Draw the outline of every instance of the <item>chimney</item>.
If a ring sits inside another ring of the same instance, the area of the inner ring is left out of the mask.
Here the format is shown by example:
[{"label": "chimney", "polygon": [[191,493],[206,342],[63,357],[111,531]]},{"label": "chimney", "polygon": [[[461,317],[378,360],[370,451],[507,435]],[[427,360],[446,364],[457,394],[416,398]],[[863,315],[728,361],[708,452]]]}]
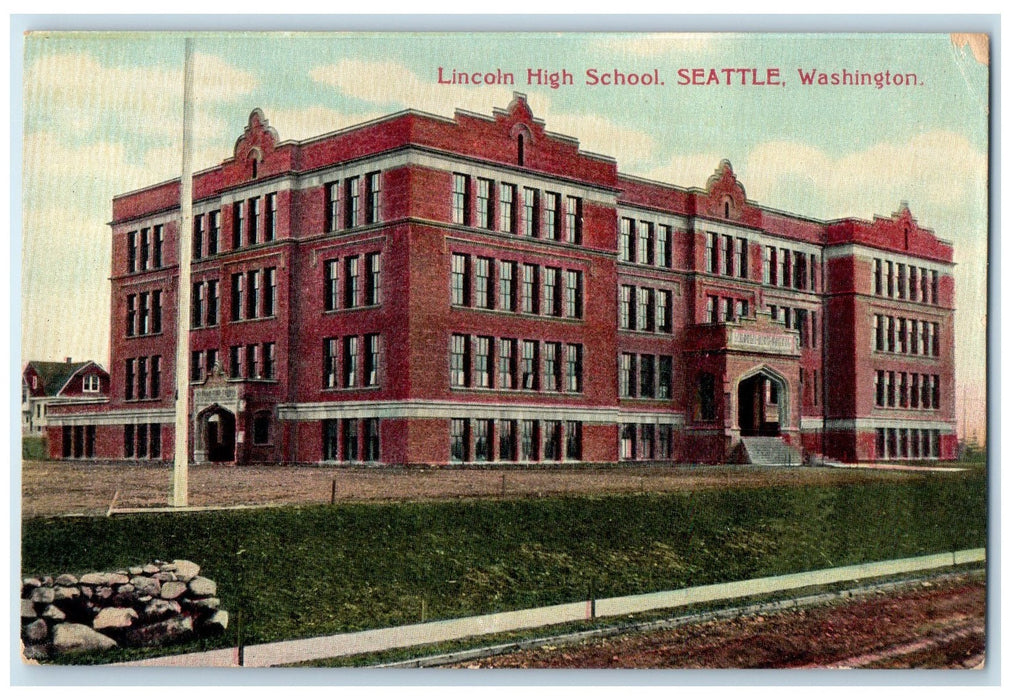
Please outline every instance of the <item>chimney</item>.
[{"label": "chimney", "polygon": [[72,360],[72,358],[70,357],[65,357],[65,363],[70,364]]}]

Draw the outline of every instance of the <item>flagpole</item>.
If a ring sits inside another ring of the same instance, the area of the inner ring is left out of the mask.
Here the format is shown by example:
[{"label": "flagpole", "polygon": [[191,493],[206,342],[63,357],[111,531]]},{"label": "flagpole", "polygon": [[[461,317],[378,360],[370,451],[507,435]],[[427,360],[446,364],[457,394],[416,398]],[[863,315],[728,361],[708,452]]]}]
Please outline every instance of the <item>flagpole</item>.
[{"label": "flagpole", "polygon": [[178,234],[178,262],[179,266],[176,315],[176,351],[175,374],[176,383],[175,396],[175,443],[171,503],[172,507],[185,507],[188,503],[189,389],[189,314],[191,291],[192,180],[193,120],[193,53],[192,38],[185,38],[183,109],[182,168],[180,184],[180,220]]}]

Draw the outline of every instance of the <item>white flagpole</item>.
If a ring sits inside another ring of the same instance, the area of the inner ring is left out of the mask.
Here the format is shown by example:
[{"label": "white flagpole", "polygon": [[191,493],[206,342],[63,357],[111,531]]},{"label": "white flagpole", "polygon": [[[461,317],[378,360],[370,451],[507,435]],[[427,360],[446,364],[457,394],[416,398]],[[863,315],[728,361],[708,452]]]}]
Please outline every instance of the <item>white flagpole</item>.
[{"label": "white flagpole", "polygon": [[175,440],[173,477],[171,503],[172,507],[185,507],[188,503],[189,392],[189,313],[191,293],[192,182],[193,120],[193,50],[191,38],[185,38],[183,112],[182,167],[180,186],[180,221],[178,233],[178,261],[179,267],[177,295],[178,299],[176,331],[177,335],[175,373],[176,382],[175,401]]}]

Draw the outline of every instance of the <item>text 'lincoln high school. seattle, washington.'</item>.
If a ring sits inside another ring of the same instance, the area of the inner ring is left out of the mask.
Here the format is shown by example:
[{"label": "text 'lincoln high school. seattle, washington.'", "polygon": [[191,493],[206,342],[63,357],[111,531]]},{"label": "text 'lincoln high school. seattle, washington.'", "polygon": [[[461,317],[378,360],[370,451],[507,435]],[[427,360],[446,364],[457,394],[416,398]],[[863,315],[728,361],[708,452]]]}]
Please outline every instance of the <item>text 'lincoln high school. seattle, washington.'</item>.
[{"label": "text 'lincoln high school. seattle, washington.'", "polygon": [[[253,111],[231,158],[194,176],[192,298],[189,314],[191,448],[194,462],[435,464],[485,462],[632,461],[796,463],[815,454],[846,461],[949,458],[955,456],[954,410],[953,247],[919,225],[905,204],[890,216],[822,221],[767,208],[750,201],[728,162],[720,162],[703,188],[682,188],[619,173],[615,159],[580,151],[577,139],[548,132],[518,93],[508,108],[487,116],[457,111],[453,120],[409,110],[302,142],[280,141],[260,110]],[[175,180],[117,196],[112,205],[110,390],[87,402],[52,407],[47,428],[50,455],[58,458],[171,459],[181,183]]]}]

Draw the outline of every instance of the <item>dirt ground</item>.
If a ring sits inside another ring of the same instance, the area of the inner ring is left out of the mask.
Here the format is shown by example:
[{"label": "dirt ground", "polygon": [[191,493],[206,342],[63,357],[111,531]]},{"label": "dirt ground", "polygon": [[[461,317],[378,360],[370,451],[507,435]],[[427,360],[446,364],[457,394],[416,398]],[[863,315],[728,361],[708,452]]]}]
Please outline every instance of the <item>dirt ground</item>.
[{"label": "dirt ground", "polygon": [[[232,466],[192,466],[189,471],[189,505],[194,506],[225,506],[328,503],[334,495],[337,501],[360,500],[443,499],[527,495],[681,491],[699,489],[808,484],[832,485],[873,480],[898,480],[916,478],[912,473],[814,468],[776,469],[740,466],[649,467],[538,469],[422,469]],[[22,514],[23,518],[75,514],[105,514],[112,503],[119,508],[168,506],[172,474],[170,466],[64,462],[25,461],[22,470]]]},{"label": "dirt ground", "polygon": [[672,669],[803,668],[890,668],[953,669],[980,668],[984,662],[985,581],[981,575],[969,575],[940,583],[924,583],[901,591],[879,592],[825,606],[690,625],[667,631],[634,634],[561,647],[549,646],[462,664],[465,668]]}]

